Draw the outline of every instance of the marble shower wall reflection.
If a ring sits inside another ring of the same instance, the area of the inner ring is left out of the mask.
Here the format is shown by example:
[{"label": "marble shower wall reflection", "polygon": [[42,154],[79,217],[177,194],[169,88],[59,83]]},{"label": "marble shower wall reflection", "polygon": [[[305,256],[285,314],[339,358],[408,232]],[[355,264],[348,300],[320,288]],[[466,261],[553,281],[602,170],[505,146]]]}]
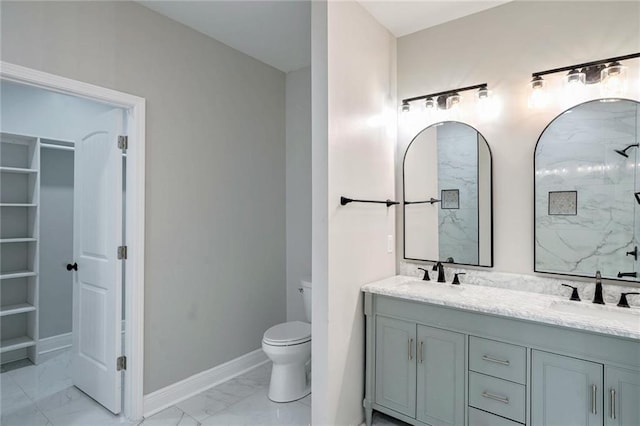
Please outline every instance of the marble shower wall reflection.
[{"label": "marble shower wall reflection", "polygon": [[[476,130],[461,123],[450,122],[436,128],[437,134],[438,164],[438,196],[442,200],[438,209],[439,253],[441,260],[451,257],[458,263],[469,264],[478,264],[478,258],[478,160],[477,152],[478,138]],[[458,204],[453,200],[458,193]]]},{"label": "marble shower wall reflection", "polygon": [[620,100],[613,102],[593,101],[577,106],[557,117],[542,134],[536,148],[535,157],[535,271],[591,276],[599,269],[604,277],[617,278],[618,272],[634,272],[638,270],[638,261],[625,254],[637,245],[640,237],[639,205],[633,196],[640,186],[637,170],[640,156],[636,147],[627,150],[628,158],[616,152],[638,142],[637,134],[640,112],[637,102]]},{"label": "marble shower wall reflection", "polygon": [[[417,135],[407,149],[403,164],[404,182],[404,255],[406,259],[435,261],[453,258],[454,263],[487,266],[492,266],[491,175],[491,154],[485,139],[473,128],[461,122],[442,122],[426,128]],[[437,200],[433,203],[425,202],[431,199]]]}]

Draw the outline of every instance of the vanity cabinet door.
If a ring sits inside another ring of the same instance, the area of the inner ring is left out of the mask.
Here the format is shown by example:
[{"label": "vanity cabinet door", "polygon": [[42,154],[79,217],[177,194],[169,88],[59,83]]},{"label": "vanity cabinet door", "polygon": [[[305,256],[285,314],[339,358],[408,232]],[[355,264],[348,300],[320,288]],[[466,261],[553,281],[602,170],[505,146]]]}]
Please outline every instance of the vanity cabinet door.
[{"label": "vanity cabinet door", "polygon": [[531,419],[533,425],[556,426],[591,426],[602,425],[604,420],[603,411],[603,365],[596,363],[541,351],[532,350],[531,379]]},{"label": "vanity cabinet door", "polygon": [[417,324],[381,316],[376,317],[376,346],[375,387],[375,402],[381,405],[411,417],[415,417],[416,393],[416,325]]},{"label": "vanity cabinet door", "polygon": [[450,425],[464,425],[465,395],[465,384],[464,380],[465,370],[465,339],[463,334],[425,326],[417,325],[417,405],[416,419],[433,426]]},{"label": "vanity cabinet door", "polygon": [[605,368],[605,406],[609,407],[605,415],[605,425],[610,426],[635,426],[640,425],[640,372],[607,366]]}]

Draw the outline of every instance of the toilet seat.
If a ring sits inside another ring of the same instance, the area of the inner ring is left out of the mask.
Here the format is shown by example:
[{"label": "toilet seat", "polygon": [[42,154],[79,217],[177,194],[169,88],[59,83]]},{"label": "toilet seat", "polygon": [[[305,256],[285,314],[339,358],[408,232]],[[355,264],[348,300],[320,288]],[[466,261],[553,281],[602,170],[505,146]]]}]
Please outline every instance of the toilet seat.
[{"label": "toilet seat", "polygon": [[264,333],[263,342],[268,345],[273,346],[289,346],[301,344],[309,342],[311,339],[311,324],[299,321],[292,321],[273,326]]}]

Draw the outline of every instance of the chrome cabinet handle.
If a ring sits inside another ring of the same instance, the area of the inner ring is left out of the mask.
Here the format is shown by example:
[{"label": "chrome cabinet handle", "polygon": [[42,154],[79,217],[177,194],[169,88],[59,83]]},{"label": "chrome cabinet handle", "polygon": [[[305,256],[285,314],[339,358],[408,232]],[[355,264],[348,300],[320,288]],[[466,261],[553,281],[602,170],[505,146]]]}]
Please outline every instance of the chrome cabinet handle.
[{"label": "chrome cabinet handle", "polygon": [[597,403],[597,387],[594,383],[594,385],[592,385],[592,414],[596,415],[597,413],[596,405]]},{"label": "chrome cabinet handle", "polygon": [[509,364],[511,363],[507,360],[502,360],[494,358],[491,357],[487,355],[483,355],[482,358],[485,361],[499,364],[507,366],[511,365]]},{"label": "chrome cabinet handle", "polygon": [[486,398],[501,402],[505,404],[509,404],[509,398],[507,397],[503,397],[490,393],[486,391],[483,391],[481,395]]},{"label": "chrome cabinet handle", "polygon": [[423,346],[424,342],[422,341],[420,343],[419,358],[421,365],[423,362]]},{"label": "chrome cabinet handle", "polygon": [[616,418],[616,401],[615,403],[616,397],[616,393],[615,389],[611,388],[610,391],[610,395],[611,411],[610,418],[615,420]]},{"label": "chrome cabinet handle", "polygon": [[413,353],[412,355],[413,349],[412,351],[413,346],[413,342],[414,340],[415,339],[411,338],[408,343],[408,359],[411,361],[413,358]]}]

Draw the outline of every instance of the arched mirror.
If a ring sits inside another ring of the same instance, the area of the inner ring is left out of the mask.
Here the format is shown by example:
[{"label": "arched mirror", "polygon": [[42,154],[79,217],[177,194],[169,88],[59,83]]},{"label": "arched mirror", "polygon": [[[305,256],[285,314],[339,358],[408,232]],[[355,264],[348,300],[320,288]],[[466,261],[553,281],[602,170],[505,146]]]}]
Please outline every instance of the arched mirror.
[{"label": "arched mirror", "polygon": [[640,121],[640,104],[636,101],[620,99],[604,99],[583,103],[568,110],[554,119],[541,134],[536,147],[534,163],[535,175],[535,271],[593,277],[598,269],[604,278],[638,281],[640,222],[640,155],[638,143],[638,128]]},{"label": "arched mirror", "polygon": [[484,137],[474,128],[461,122],[447,121],[429,126],[416,135],[406,150],[403,163],[404,235],[404,258],[410,260],[440,261],[459,264],[482,266],[493,266],[492,193],[492,161],[490,149]]}]

